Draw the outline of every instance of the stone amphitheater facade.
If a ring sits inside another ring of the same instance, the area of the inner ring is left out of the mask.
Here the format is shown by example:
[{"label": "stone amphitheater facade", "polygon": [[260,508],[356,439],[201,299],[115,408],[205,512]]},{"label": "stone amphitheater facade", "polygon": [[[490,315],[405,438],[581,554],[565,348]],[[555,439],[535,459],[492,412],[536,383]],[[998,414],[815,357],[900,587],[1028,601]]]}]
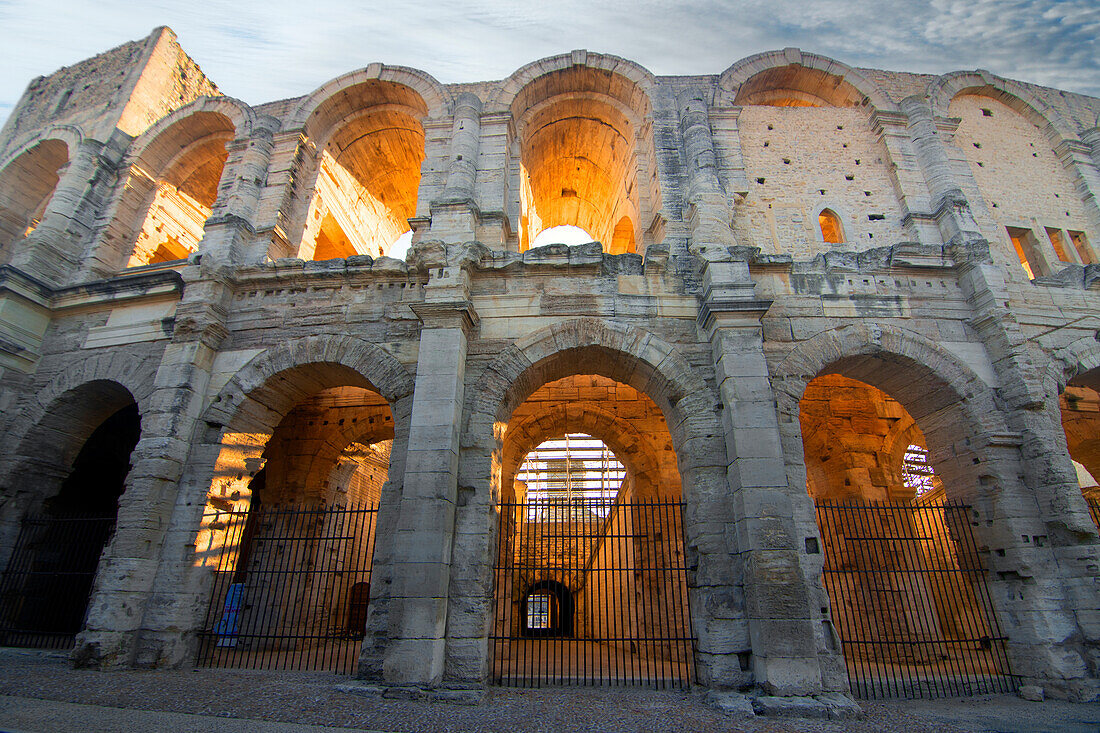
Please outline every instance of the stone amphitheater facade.
[{"label": "stone amphitheater facade", "polygon": [[[864,69],[793,48],[743,58],[721,73],[661,78],[625,59],[581,50],[536,61],[501,81],[446,85],[415,69],[372,63],[301,97],[252,106],[220,94],[166,28],[31,83],[0,134],[0,564],[10,559],[23,519],[57,497],[85,441],[113,414],[136,407],[141,426],[72,658],[89,667],[189,665],[210,592],[204,514],[212,507],[247,507],[257,472],[267,470],[266,500],[331,502],[339,480],[369,463],[380,505],[360,676],[406,686],[485,685],[489,680],[499,502],[514,496],[515,465],[539,441],[569,431],[599,436],[616,452],[640,495],[681,497],[696,680],[704,686],[806,696],[848,690],[836,602],[821,580],[829,538],[815,519],[815,499],[907,501],[897,446],[925,445],[941,493],[965,504],[1015,676],[1049,695],[1092,700],[1100,691],[1100,562],[1097,533],[1072,458],[1100,477],[1100,259],[1100,99],[1009,80],[979,69],[938,76]],[[576,225],[596,241],[572,247],[536,239],[546,228]],[[384,256],[406,229],[413,233],[405,259]]]}]

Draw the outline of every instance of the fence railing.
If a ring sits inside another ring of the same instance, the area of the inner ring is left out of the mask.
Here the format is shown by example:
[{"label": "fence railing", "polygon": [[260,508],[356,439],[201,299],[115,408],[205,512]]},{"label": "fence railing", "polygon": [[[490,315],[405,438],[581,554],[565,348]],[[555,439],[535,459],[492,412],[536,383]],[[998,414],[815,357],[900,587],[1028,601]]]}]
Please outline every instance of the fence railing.
[{"label": "fence railing", "polygon": [[831,601],[832,617],[841,642],[852,693],[859,698],[932,697],[1010,692],[1016,689],[1005,648],[1006,642],[992,605],[985,571],[974,541],[967,505],[842,504],[818,501],[817,518],[825,548],[824,582]]},{"label": "fence railing", "polygon": [[682,503],[668,500],[618,501],[608,498],[562,499],[532,499],[526,502],[502,504],[496,572],[496,621],[490,640],[493,652],[492,681],[509,686],[576,685],[638,685],[688,688],[694,675],[693,639],[688,604],[682,523]]},{"label": "fence railing", "polygon": [[204,561],[213,568],[213,587],[199,646],[197,664],[202,667],[229,667],[263,669],[327,670],[343,673],[354,672],[364,634],[369,603],[376,506],[318,508],[308,507],[269,508],[265,506],[250,511],[206,513],[203,522]]},{"label": "fence railing", "polygon": [[11,555],[0,582],[0,645],[11,646],[64,649],[72,646],[76,634],[81,630],[100,557],[115,525],[115,517],[77,515],[43,516],[24,517]]}]

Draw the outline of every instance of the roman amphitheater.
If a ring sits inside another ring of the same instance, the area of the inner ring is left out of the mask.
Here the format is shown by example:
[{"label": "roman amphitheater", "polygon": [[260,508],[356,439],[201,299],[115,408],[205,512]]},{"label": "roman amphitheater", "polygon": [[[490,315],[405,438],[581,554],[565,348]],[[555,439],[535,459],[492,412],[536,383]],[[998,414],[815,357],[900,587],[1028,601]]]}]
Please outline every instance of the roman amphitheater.
[{"label": "roman amphitheater", "polygon": [[299,97],[253,106],[221,94],[165,27],[29,84],[0,137],[0,645],[70,649],[76,666],[329,670],[383,686],[424,692],[514,686],[610,684],[731,690],[842,707],[854,699],[1005,693],[1093,701],[1100,693],[1100,488],[1100,115],[1100,100],[969,70],[939,76],[856,68],[794,47],[760,54],[696,76],[657,77],[631,60],[580,50],[532,62],[501,81],[441,85],[428,72],[371,62]]}]

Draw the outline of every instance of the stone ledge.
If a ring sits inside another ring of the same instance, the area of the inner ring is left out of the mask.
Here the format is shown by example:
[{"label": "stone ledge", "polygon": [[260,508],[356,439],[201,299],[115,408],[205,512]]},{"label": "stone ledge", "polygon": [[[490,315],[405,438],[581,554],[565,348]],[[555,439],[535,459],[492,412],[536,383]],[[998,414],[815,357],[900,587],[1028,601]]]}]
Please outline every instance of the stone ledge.
[{"label": "stone ledge", "polygon": [[482,703],[486,692],[482,689],[458,688],[424,688],[413,686],[388,686],[356,681],[337,683],[335,687],[338,691],[350,694],[387,699],[416,700],[474,706]]},{"label": "stone ledge", "polygon": [[756,715],[775,717],[795,717],[839,720],[854,719],[862,717],[863,712],[859,705],[843,694],[831,693],[810,697],[792,697],[760,696],[752,699],[752,706]]}]

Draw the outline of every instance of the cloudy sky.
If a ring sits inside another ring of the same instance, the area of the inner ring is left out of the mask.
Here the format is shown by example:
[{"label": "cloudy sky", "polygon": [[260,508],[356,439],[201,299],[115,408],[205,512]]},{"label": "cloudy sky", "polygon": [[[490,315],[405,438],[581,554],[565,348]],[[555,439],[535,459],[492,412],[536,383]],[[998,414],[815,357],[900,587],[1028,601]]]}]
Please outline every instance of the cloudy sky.
[{"label": "cloudy sky", "polygon": [[0,0],[0,121],[5,120],[29,81],[126,41],[146,36],[156,25],[171,25],[185,49],[224,92],[253,104],[305,94],[333,77],[375,61],[418,67],[445,83],[498,79],[533,60],[579,47],[624,56],[660,75],[719,73],[741,57],[793,45],[859,66],[933,73],[982,67],[1004,76],[1100,96],[1100,2],[1094,0],[689,0],[685,2],[649,0],[450,0],[446,3],[423,0],[264,0],[94,0]]}]

